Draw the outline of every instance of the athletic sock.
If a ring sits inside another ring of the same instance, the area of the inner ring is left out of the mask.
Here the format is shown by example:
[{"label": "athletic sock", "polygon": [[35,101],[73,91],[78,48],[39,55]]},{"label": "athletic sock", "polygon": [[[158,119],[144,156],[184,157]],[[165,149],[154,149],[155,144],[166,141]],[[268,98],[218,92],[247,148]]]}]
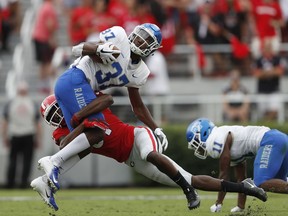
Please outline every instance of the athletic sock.
[{"label": "athletic sock", "polygon": [[75,155],[71,157],[67,160],[63,162],[59,170],[59,173],[62,175],[72,168],[75,164],[76,164],[81,160],[79,156],[77,155]]},{"label": "athletic sock", "polygon": [[243,184],[239,183],[229,182],[224,180],[222,181],[221,182],[221,187],[222,191],[227,192],[235,192],[244,193],[244,188]]},{"label": "athletic sock", "polygon": [[178,171],[176,175],[171,179],[182,188],[184,192],[187,192],[188,187],[190,189],[192,189],[192,187],[194,191],[194,189],[186,180],[180,172]]},{"label": "athletic sock", "polygon": [[62,149],[53,155],[51,156],[51,160],[54,165],[58,167],[61,167],[64,161],[66,161],[70,158],[74,156],[77,156],[77,154],[90,147],[89,141],[84,133],[83,133],[79,135],[66,146]]}]

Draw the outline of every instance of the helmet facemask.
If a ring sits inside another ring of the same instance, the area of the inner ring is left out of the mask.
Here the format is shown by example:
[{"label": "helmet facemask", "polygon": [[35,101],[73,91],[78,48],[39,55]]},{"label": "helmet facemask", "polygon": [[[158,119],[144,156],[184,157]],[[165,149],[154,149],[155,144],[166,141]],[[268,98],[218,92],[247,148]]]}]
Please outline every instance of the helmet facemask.
[{"label": "helmet facemask", "polygon": [[201,159],[206,159],[207,157],[207,153],[206,146],[205,142],[201,141],[201,136],[200,132],[196,132],[190,142],[188,142],[188,149],[190,149],[194,150],[194,155]]},{"label": "helmet facemask", "polygon": [[57,128],[61,127],[65,127],[66,125],[66,121],[65,123],[64,117],[62,113],[62,111],[59,106],[55,99],[53,102],[48,105],[46,105],[45,109],[42,113],[42,115],[46,123],[51,126]]},{"label": "helmet facemask", "polygon": [[157,39],[153,32],[149,29],[143,26],[144,25],[140,25],[136,27],[135,28],[132,33],[128,37],[130,45],[130,48],[132,52],[143,57],[147,57],[148,56],[156,50],[160,48],[161,47],[160,44]]},{"label": "helmet facemask", "polygon": [[64,117],[60,108],[57,103],[53,103],[50,108],[44,118],[47,124],[52,126],[56,128],[62,127],[66,125],[66,122],[64,121]]}]

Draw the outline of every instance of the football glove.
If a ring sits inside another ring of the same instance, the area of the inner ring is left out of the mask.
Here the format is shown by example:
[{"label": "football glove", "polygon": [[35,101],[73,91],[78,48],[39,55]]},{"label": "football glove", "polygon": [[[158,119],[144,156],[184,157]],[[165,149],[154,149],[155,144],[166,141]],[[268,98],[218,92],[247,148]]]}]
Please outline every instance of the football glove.
[{"label": "football glove", "polygon": [[166,136],[162,130],[164,129],[161,128],[156,128],[154,131],[155,137],[156,135],[159,140],[163,149],[163,151],[167,151],[166,150],[168,147],[168,141]]},{"label": "football glove", "polygon": [[222,204],[214,204],[210,207],[210,211],[213,212],[220,212],[222,207]]},{"label": "football glove", "polygon": [[237,206],[233,208],[232,208],[230,212],[242,212],[245,210]]},{"label": "football glove", "polygon": [[119,50],[114,50],[113,48],[114,46],[115,45],[110,42],[106,42],[108,43],[100,44],[99,44],[97,48],[96,53],[101,59],[104,65],[105,64],[110,64],[116,61],[116,58],[112,55],[115,54],[119,54],[122,52]]}]

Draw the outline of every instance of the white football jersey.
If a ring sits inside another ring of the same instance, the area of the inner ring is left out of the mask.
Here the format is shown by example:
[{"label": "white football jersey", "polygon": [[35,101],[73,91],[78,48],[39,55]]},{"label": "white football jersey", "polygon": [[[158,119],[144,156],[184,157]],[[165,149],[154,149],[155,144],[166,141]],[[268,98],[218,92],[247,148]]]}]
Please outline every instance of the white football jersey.
[{"label": "white football jersey", "polygon": [[142,59],[138,64],[131,64],[130,53],[130,45],[125,30],[119,26],[115,26],[100,33],[100,40],[103,41],[112,42],[115,46],[121,50],[121,53],[117,59],[117,61],[111,64],[103,64],[94,62],[89,56],[83,56],[76,59],[70,67],[75,66],[83,71],[88,79],[93,90],[98,91],[106,89],[110,87],[117,86],[134,87],[138,88],[145,84],[150,72],[147,66]]},{"label": "white football jersey", "polygon": [[244,161],[247,157],[251,157],[255,156],[260,145],[260,143],[265,133],[271,129],[263,126],[221,126],[219,127],[214,127],[211,133],[206,142],[206,147],[208,155],[215,159],[220,157],[223,151],[226,140],[229,132],[231,132],[232,138],[232,145],[230,150],[231,160],[231,166],[233,166]]}]

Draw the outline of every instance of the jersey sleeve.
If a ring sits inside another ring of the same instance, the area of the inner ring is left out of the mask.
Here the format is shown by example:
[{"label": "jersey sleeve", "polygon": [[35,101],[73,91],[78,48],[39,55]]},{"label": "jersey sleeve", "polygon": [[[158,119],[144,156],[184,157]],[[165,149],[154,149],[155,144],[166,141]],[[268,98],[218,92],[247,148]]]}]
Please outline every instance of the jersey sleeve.
[{"label": "jersey sleeve", "polygon": [[209,156],[215,159],[216,159],[220,158],[221,154],[222,154],[227,136],[229,132],[230,131],[224,130],[220,127],[215,127],[212,131],[206,142],[206,149]]},{"label": "jersey sleeve", "polygon": [[60,139],[68,135],[70,131],[68,131],[70,130],[66,127],[62,128],[58,128],[53,131],[52,138],[54,140],[55,144],[59,146],[60,144],[61,139],[60,141]]}]

